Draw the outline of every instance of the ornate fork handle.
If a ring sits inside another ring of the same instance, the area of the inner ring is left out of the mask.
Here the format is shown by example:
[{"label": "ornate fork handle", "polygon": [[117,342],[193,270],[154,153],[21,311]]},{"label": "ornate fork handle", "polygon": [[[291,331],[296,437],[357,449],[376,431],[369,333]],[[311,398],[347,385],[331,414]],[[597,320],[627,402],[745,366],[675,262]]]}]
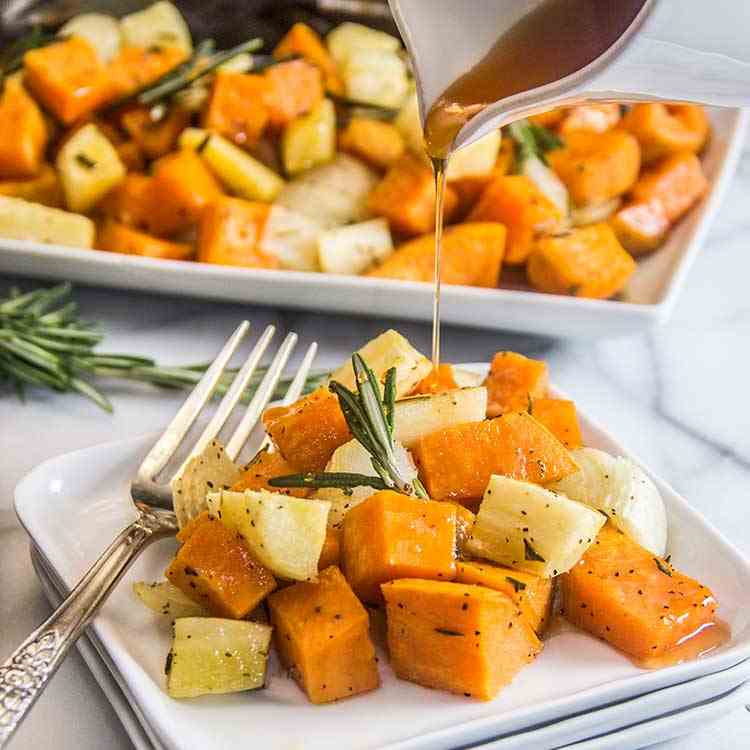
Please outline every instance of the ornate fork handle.
[{"label": "ornate fork handle", "polygon": [[123,575],[145,547],[154,540],[176,532],[175,516],[170,512],[157,510],[138,504],[139,515],[133,523],[123,530],[83,577],[70,594],[47,620],[28,637],[0,667],[0,748],[5,747],[74,643]]}]

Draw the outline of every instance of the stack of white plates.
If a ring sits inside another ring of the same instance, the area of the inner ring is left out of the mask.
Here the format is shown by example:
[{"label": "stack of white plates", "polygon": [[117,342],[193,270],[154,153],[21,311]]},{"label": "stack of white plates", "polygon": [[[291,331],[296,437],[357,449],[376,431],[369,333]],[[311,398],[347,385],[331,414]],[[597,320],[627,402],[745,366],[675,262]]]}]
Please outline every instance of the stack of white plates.
[{"label": "stack of white plates", "polygon": [[[121,717],[136,746],[182,750],[243,747],[252,736],[254,745],[272,750],[300,747],[321,750],[337,746],[351,750],[446,750],[457,747],[490,750],[539,750],[571,746],[581,750],[632,748],[680,735],[743,702],[743,685],[750,677],[750,611],[745,605],[750,583],[750,563],[682,498],[650,472],[664,499],[670,524],[669,551],[676,566],[710,586],[719,601],[721,615],[733,632],[727,644],[701,659],[656,671],[642,671],[611,647],[574,628],[559,628],[547,639],[543,653],[492,702],[475,702],[398,680],[381,657],[382,688],[371,693],[324,707],[312,705],[272,658],[266,690],[178,702],[165,695],[163,668],[170,641],[170,628],[136,601],[129,583],[162,578],[176,545],[168,541],[149,547],[105,605],[81,647],[85,658]],[[35,563],[51,597],[72,586],[118,532],[132,520],[133,510],[128,491],[130,478],[154,439],[154,435],[85,449],[43,463],[23,480],[16,490],[16,510],[34,545]],[[629,454],[604,430],[580,414],[586,444],[620,455]]]}]

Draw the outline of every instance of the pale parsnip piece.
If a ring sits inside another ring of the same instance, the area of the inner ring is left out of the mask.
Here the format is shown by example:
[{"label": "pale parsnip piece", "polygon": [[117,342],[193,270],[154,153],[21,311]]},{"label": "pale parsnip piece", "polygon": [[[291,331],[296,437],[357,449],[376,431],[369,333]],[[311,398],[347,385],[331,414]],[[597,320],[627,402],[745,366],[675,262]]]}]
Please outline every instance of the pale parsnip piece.
[{"label": "pale parsnip piece", "polygon": [[501,131],[497,130],[462,148],[452,154],[448,165],[447,180],[456,180],[469,177],[481,177],[491,172],[497,161],[502,138]]},{"label": "pale parsnip piece", "polygon": [[268,654],[271,646],[272,627],[254,622],[216,618],[188,617],[177,619],[174,624],[174,639],[166,662],[167,692],[173,698],[190,698],[208,694],[222,694],[262,688],[265,683]]},{"label": "pale parsnip piece", "polygon": [[378,176],[362,162],[346,154],[340,154],[329,163],[308,171],[286,184],[277,196],[276,203],[296,213],[304,215],[325,229],[361,221],[369,217],[366,205],[366,199],[379,180]]},{"label": "pale parsnip piece", "polygon": [[319,271],[317,240],[322,228],[319,224],[306,216],[290,210],[276,203],[271,208],[259,241],[259,249],[277,258],[283,268],[290,270],[305,271]]},{"label": "pale parsnip piece", "polygon": [[[358,352],[375,374],[380,381],[391,367],[396,367],[396,397],[400,398],[410,393],[414,388],[432,369],[432,363],[411,345],[408,340],[396,331],[391,329],[381,334],[364,345]],[[355,389],[355,380],[350,358],[330,376],[330,380],[336,380],[351,389]]]},{"label": "pale parsnip piece", "polygon": [[164,581],[149,583],[141,581],[133,583],[133,591],[144,606],[156,613],[167,617],[171,620],[188,617],[204,617],[208,615],[208,611],[185,595],[181,590],[168,581]]},{"label": "pale parsnip piece", "polygon": [[566,226],[570,212],[570,200],[567,188],[558,175],[538,158],[530,156],[523,161],[521,172],[532,180],[540,191],[559,209],[562,219],[553,225],[548,226],[536,227],[537,231],[544,233],[551,233],[563,230]]},{"label": "pale parsnip piece", "polygon": [[666,511],[659,491],[643,470],[627,458],[612,456],[600,450],[589,448],[578,448],[571,453],[581,469],[549,487],[554,490],[602,511],[608,515],[615,526],[639,544],[660,557],[666,553],[668,527]]},{"label": "pale parsnip piece", "polygon": [[394,437],[409,448],[420,438],[432,432],[457,424],[481,421],[485,419],[487,406],[487,389],[483,387],[469,387],[438,394],[414,396],[395,402]]},{"label": "pale parsnip piece", "polygon": [[317,166],[324,164],[332,160],[336,152],[336,116],[333,102],[325,97],[315,108],[305,115],[294,119],[284,130],[281,141],[281,157],[287,175],[293,176]]},{"label": "pale parsnip piece", "polygon": [[486,489],[471,536],[465,547],[470,554],[545,577],[551,577],[564,573],[574,565],[594,541],[599,531],[606,521],[606,516],[588,506],[534,484],[493,474]]},{"label": "pale parsnip piece", "polygon": [[326,273],[350,275],[357,275],[365,271],[376,262],[381,262],[393,253],[393,245],[388,220],[379,218],[343,227],[331,229],[320,234],[317,240],[318,256],[321,270]]},{"label": "pale parsnip piece", "polygon": [[195,128],[189,128],[182,132],[179,142],[180,147],[197,150],[207,165],[223,184],[238,196],[252,201],[271,202],[278,196],[285,184],[284,180],[275,172],[243,150],[223,137],[209,131]]},{"label": "pale parsnip piece", "polygon": [[479,386],[484,382],[485,376],[472,371],[453,366],[453,378],[459,388],[471,388]]},{"label": "pale parsnip piece", "polygon": [[56,165],[65,196],[67,205],[72,211],[84,213],[93,208],[107,193],[124,179],[126,170],[115,148],[94,123],[84,126],[74,133],[61,148],[56,161]]},{"label": "pale parsnip piece", "polygon": [[[335,472],[354,473],[376,477],[369,452],[356,440],[352,440],[336,449],[326,467],[325,472]],[[328,520],[329,527],[339,527],[348,511],[355,507],[377,491],[369,487],[355,487],[350,493],[334,488],[319,489],[315,494],[316,499],[329,501],[331,505]],[[395,463],[402,477],[408,482],[417,478],[417,470],[409,453],[400,442],[396,442],[394,448]]]},{"label": "pale parsnip piece", "polygon": [[231,529],[236,530],[243,538],[254,557],[279,577],[291,580],[317,581],[318,563],[325,539],[330,503],[324,501],[291,497],[265,491],[246,491],[241,493],[226,491],[208,496],[209,511]]},{"label": "pale parsnip piece", "polygon": [[603,203],[592,204],[580,207],[574,207],[571,211],[571,222],[573,226],[585,226],[606,221],[618,210],[622,203],[621,197],[616,197]]},{"label": "pale parsnip piece", "polygon": [[58,36],[65,37],[76,36],[84,39],[96,50],[102,62],[108,62],[116,56],[121,46],[122,38],[120,24],[113,16],[100,13],[84,13],[75,16],[66,22],[58,31]]},{"label": "pale parsnip piece", "polygon": [[166,0],[161,0],[143,10],[122,17],[120,24],[123,39],[126,44],[147,48],[155,46],[174,46],[184,50],[188,54],[192,53],[193,46],[189,27],[177,7]]},{"label": "pale parsnip piece", "polygon": [[353,54],[360,50],[370,50],[385,54],[398,52],[401,47],[400,41],[392,35],[376,30],[364,25],[351,22],[345,22],[333,29],[326,37],[326,43],[329,51],[335,62],[339,65],[343,65],[349,58]]},{"label": "pale parsnip piece", "polygon": [[351,100],[388,108],[397,108],[401,106],[409,91],[409,81],[406,64],[399,54],[370,49],[361,48],[350,53],[340,68],[347,95]]},{"label": "pale parsnip piece", "polygon": [[87,217],[73,213],[12,197],[0,196],[0,236],[7,239],[28,240],[42,243],[87,248],[93,247],[96,231],[95,224]]}]

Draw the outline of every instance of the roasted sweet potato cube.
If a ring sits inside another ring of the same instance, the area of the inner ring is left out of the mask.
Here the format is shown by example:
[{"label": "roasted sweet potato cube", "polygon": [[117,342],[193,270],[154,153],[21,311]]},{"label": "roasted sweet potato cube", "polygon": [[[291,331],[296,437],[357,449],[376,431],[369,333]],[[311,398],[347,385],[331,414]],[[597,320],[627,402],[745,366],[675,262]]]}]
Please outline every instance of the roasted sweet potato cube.
[{"label": "roasted sweet potato cube", "polygon": [[455,190],[458,198],[458,204],[455,213],[454,220],[467,216],[473,210],[485,189],[498,178],[505,176],[513,171],[515,164],[515,142],[509,138],[504,138],[501,143],[496,163],[492,170],[485,175],[469,176],[449,181],[450,186]]},{"label": "roasted sweet potato cube", "polygon": [[80,37],[73,36],[62,41],[29,51],[24,56],[24,81],[42,104],[62,122],[67,125],[84,118],[112,97],[112,83],[107,71],[101,63],[93,46]]},{"label": "roasted sweet potato cube", "polygon": [[176,535],[176,539],[183,545],[204,522],[211,519],[211,514],[206,510],[188,521],[180,530]]},{"label": "roasted sweet potato cube", "polygon": [[339,566],[341,555],[341,542],[342,530],[339,528],[328,527],[326,532],[326,536],[319,560],[319,570],[324,570],[332,565]]},{"label": "roasted sweet potato cube", "polygon": [[456,509],[456,548],[459,554],[462,552],[463,548],[471,533],[476,519],[475,513],[467,507],[455,501]]},{"label": "roasted sweet potato cube", "polygon": [[264,99],[268,112],[268,120],[271,127],[278,129],[286,126],[298,117],[311,111],[322,101],[324,94],[321,70],[304,60],[292,60],[271,66],[263,73],[268,86]]},{"label": "roasted sweet potato cube", "polygon": [[322,471],[337,448],[350,440],[351,436],[337,398],[324,386],[289,406],[269,408],[263,415],[263,422],[267,432],[283,456],[302,472]]},{"label": "roasted sweet potato cube", "polygon": [[[441,279],[443,283],[492,288],[497,286],[505,248],[506,230],[502,224],[489,222],[468,222],[447,228],[443,235],[441,257]],[[371,277],[399,279],[411,281],[432,282],[434,277],[434,260],[435,246],[434,233],[407,241],[402,245],[382,264],[366,274]]]},{"label": "roasted sweet potato cube", "polygon": [[216,179],[203,162],[199,155],[192,149],[183,149],[163,157],[154,163],[154,200],[158,202],[162,211],[172,215],[174,224],[184,229],[196,224],[204,208],[218,199],[224,194]]},{"label": "roasted sweet potato cube", "polygon": [[606,132],[616,126],[622,117],[619,103],[587,103],[570,108],[564,115],[559,125],[559,131],[563,138],[576,131],[584,131],[598,133]]},{"label": "roasted sweet potato cube", "polygon": [[377,688],[380,682],[374,649],[369,636],[369,617],[337,567],[332,566],[321,572],[317,583],[299,582],[268,597],[276,645],[281,660],[299,683],[312,703],[321,704],[363,693]]},{"label": "roasted sweet potato cube", "polygon": [[103,223],[97,235],[96,245],[97,249],[124,254],[155,258],[178,260],[190,260],[195,252],[190,244],[163,240],[120,223],[112,219],[108,219]]},{"label": "roasted sweet potato cube", "polygon": [[388,169],[403,156],[405,149],[405,143],[400,131],[390,123],[363,117],[352,117],[339,136],[339,148],[343,151],[350,153],[378,169]]},{"label": "roasted sweet potato cube", "polygon": [[545,397],[549,387],[549,375],[546,363],[540,360],[535,360],[511,351],[496,352],[493,358],[489,372],[484,384],[488,391],[487,417],[495,417],[506,412],[527,410],[530,400]]},{"label": "roasted sweet potato cube", "polygon": [[635,203],[645,204],[660,203],[669,221],[673,223],[680,219],[708,189],[708,182],[704,174],[699,158],[693,152],[683,151],[674,154],[656,163],[642,174],[632,191],[632,198]]},{"label": "roasted sweet potato cube", "polygon": [[[434,230],[435,220],[435,184],[431,168],[416,156],[410,153],[405,153],[402,158],[393,165],[368,197],[368,208],[374,215],[385,217],[394,231],[409,236],[424,234]],[[444,211],[444,218],[446,222],[450,221],[457,206],[457,196],[450,184],[445,190]]]},{"label": "roasted sweet potato cube", "polygon": [[421,685],[483,700],[492,700],[501,688],[510,683],[519,670],[534,659],[541,649],[541,643],[511,597],[485,587],[458,583],[412,579],[403,579],[383,584],[382,589],[387,605],[388,642],[391,664],[397,676]]},{"label": "roasted sweet potato cube", "polygon": [[171,221],[171,213],[164,212],[154,200],[154,179],[144,174],[138,173],[129,173],[122,182],[109,192],[99,206],[105,215],[125,225],[157,235],[168,235],[179,229],[179,224]]},{"label": "roasted sweet potato cube", "polygon": [[277,451],[262,450],[244,467],[242,475],[238,481],[230,489],[235,492],[242,492],[246,490],[265,490],[290,496],[303,498],[309,496],[310,490],[303,488],[280,488],[269,486],[268,481],[273,478],[299,473],[297,469],[293,466]]},{"label": "roasted sweet potato cube", "polygon": [[454,504],[415,499],[393,491],[380,491],[349,511],[344,519],[342,545],[343,570],[352,588],[359,598],[366,602],[377,603],[383,601],[379,584],[402,577],[451,580],[455,574],[456,508]]},{"label": "roasted sweet potato cube", "polygon": [[205,516],[193,528],[166,572],[166,577],[190,598],[206,607],[215,616],[242,619],[259,604],[277,585],[271,572],[254,560],[241,539],[218,520]]},{"label": "roasted sweet potato cube", "polygon": [[618,293],[624,286],[636,268],[636,263],[619,242],[610,224],[602,223],[579,228],[559,237],[546,237],[538,240],[527,264],[527,276],[530,284],[538,290],[550,293],[602,299],[608,298]]},{"label": "roasted sweet potato cube", "polygon": [[270,89],[268,81],[265,76],[230,72],[220,72],[214,80],[209,101],[203,116],[203,127],[225,136],[240,146],[252,146],[258,142],[269,120],[269,112],[265,102]]},{"label": "roasted sweet potato cube", "polygon": [[551,398],[535,398],[530,405],[530,413],[554,435],[560,440],[567,449],[572,450],[582,445],[582,437],[574,401]]},{"label": "roasted sweet potato cube", "polygon": [[458,387],[453,374],[453,365],[442,363],[437,368],[433,368],[428,375],[419,382],[410,395],[430,394],[441,393],[448,391],[457,389]]},{"label": "roasted sweet potato cube", "polygon": [[505,262],[514,265],[523,264],[530,254],[535,237],[541,232],[548,232],[555,227],[562,217],[559,208],[545,196],[531,179],[524,175],[507,175],[494,179],[484,191],[469,216],[469,221],[489,221],[503,223],[507,230]]},{"label": "roasted sweet potato cube", "polygon": [[48,139],[47,127],[40,109],[32,97],[27,92],[19,80],[12,78],[5,81],[0,94],[0,168],[0,179],[19,179],[36,177],[40,172]]},{"label": "roasted sweet potato cube", "polygon": [[695,580],[681,573],[665,560],[657,557],[608,523],[603,527],[594,543],[587,550],[577,565],[561,577],[563,612],[568,620],[638,659],[660,656],[674,648],[684,639],[704,628],[716,626],[717,601],[710,590]]},{"label": "roasted sweet potato cube", "polygon": [[279,264],[276,258],[261,250],[258,245],[269,213],[269,205],[265,203],[256,203],[237,198],[223,196],[206,206],[200,217],[198,231],[197,258],[199,262],[254,268],[278,268]]},{"label": "roasted sweet potato cube", "polygon": [[478,585],[504,593],[514,601],[536,634],[541,637],[550,618],[553,594],[553,579],[541,577],[531,573],[505,567],[483,560],[476,561],[462,561],[458,563],[455,582]]},{"label": "roasted sweet potato cube", "polygon": [[577,466],[567,450],[546,428],[526,412],[512,412],[487,421],[452,426],[429,434],[419,439],[413,447],[412,452],[422,481],[427,489],[429,496],[437,500],[449,499],[462,501],[482,496],[492,475],[499,474],[520,480],[543,484],[554,481],[575,471]]},{"label": "roasted sweet potato cube", "polygon": [[191,116],[189,112],[180,106],[172,106],[162,119],[154,120],[151,111],[145,107],[132,107],[122,114],[120,121],[123,128],[149,159],[155,159],[164,155],[174,149],[180,134],[190,123]]},{"label": "roasted sweet potato cube", "polygon": [[281,60],[288,57],[300,56],[310,63],[318,67],[323,74],[326,90],[339,95],[344,93],[344,87],[335,63],[319,34],[305,23],[298,22],[293,25],[273,51],[274,58]]},{"label": "roasted sweet potato cube", "polygon": [[646,103],[633,105],[622,120],[622,126],[636,137],[641,146],[644,163],[648,163],[680,151],[699,152],[704,146],[710,134],[710,124],[705,109],[699,105],[683,104]]},{"label": "roasted sweet potato cube", "polygon": [[146,163],[144,155],[138,144],[132,140],[128,140],[118,144],[115,144],[115,148],[122,163],[129,172],[138,172],[144,170]]},{"label": "roasted sweet potato cube", "polygon": [[637,180],[641,163],[639,142],[629,133],[622,130],[613,130],[603,133],[579,131],[570,133],[566,138],[564,147],[550,151],[547,155],[550,165],[566,185],[574,204],[580,206],[606,202],[630,190]]},{"label": "roasted sweet potato cube", "polygon": [[184,50],[175,46],[155,46],[147,48],[131,45],[123,46],[107,68],[107,75],[110,81],[110,97],[113,101],[123,98],[156,81],[185,60],[187,56]]},{"label": "roasted sweet potato cube", "polygon": [[[65,203],[59,178],[55,169],[50,164],[44,164],[35,178],[23,180],[8,180],[0,181],[0,196],[6,196],[20,198],[27,201],[53,207],[61,207]],[[0,144],[0,151],[3,145]]]},{"label": "roasted sweet potato cube", "polygon": [[670,222],[663,205],[659,200],[651,203],[631,203],[618,210],[608,221],[622,246],[632,255],[636,256],[651,252],[659,247],[664,240],[670,227]]}]

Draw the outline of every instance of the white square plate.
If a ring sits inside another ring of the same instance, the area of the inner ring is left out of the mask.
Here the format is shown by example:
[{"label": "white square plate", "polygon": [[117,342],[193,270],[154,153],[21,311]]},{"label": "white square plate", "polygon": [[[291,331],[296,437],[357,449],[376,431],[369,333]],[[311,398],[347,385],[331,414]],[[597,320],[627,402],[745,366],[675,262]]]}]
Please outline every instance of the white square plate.
[{"label": "white square plate", "polygon": [[[91,627],[133,696],[134,703],[166,749],[199,750],[244,746],[251,737],[253,744],[271,750],[346,748],[352,750],[383,748],[390,750],[446,750],[576,714],[735,666],[750,656],[750,612],[745,603],[750,586],[750,563],[682,498],[651,473],[665,500],[670,524],[669,550],[677,567],[705,582],[716,593],[722,616],[732,628],[730,642],[703,659],[657,671],[642,671],[616,650],[582,632],[563,627],[545,643],[544,653],[492,702],[479,703],[397,680],[384,657],[380,659],[381,690],[324,707],[311,705],[274,660],[270,665],[269,686],[264,691],[175,702],[163,692],[163,665],[169,646],[169,628],[135,601],[129,582],[161,578],[176,546],[170,541],[149,547],[110,598]],[[147,436],[81,450],[43,463],[20,482],[15,493],[18,518],[58,576],[71,587],[115,535],[134,517],[128,491],[130,478],[155,437]],[[586,444],[625,456],[626,452],[605,430],[580,414]]]},{"label": "white square plate", "polygon": [[[0,271],[22,275],[161,293],[330,312],[430,321],[432,314],[432,284],[300,272],[245,269],[195,263],[151,259],[106,252],[0,239]],[[442,316],[445,323],[499,330],[510,330],[564,337],[598,337],[646,329],[666,320],[735,170],[750,114],[739,109],[712,109],[713,137],[702,159],[711,187],[705,199],[673,230],[663,248],[641,262],[621,300],[589,300],[520,290],[443,286]]]}]

